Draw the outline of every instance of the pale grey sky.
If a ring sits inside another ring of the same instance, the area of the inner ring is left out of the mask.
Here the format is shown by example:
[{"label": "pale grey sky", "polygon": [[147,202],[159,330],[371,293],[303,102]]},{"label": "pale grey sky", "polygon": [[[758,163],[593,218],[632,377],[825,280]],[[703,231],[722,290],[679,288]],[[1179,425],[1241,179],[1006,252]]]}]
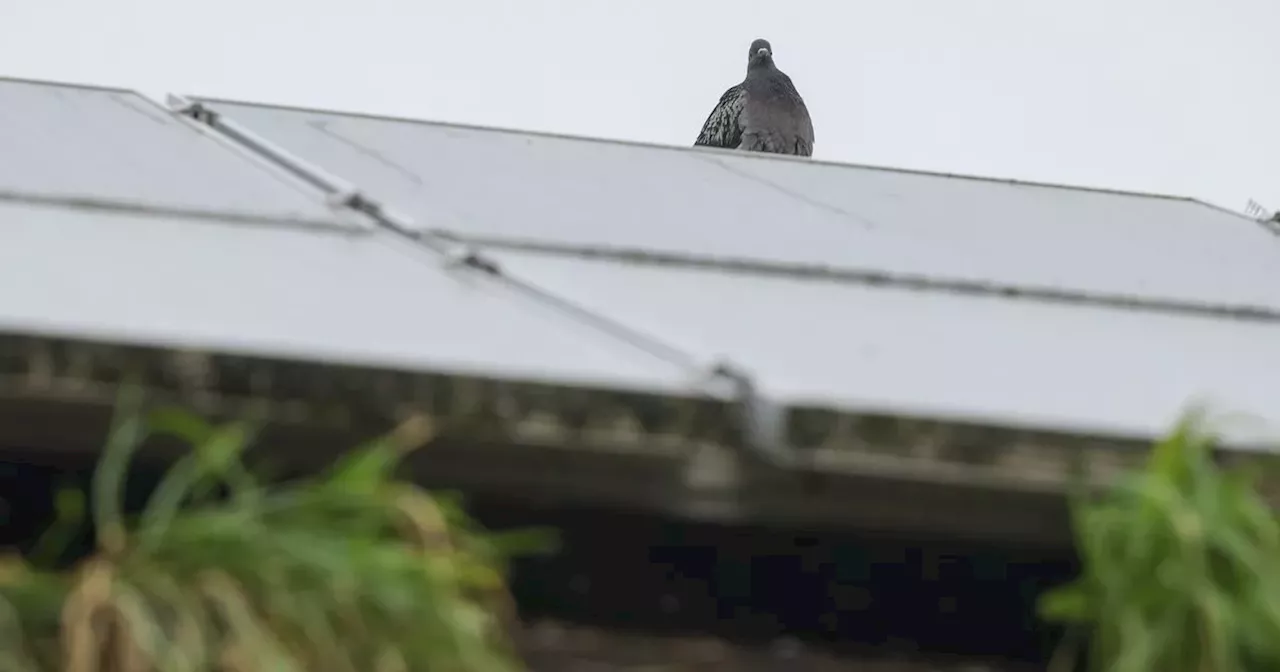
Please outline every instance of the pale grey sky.
[{"label": "pale grey sky", "polygon": [[1280,209],[1280,0],[772,0],[216,0],[9,0],[0,15],[0,75],[127,86],[155,96],[176,92],[688,146],[723,89],[742,78],[746,47],[755,36],[772,40],[778,65],[790,74],[807,101],[816,127],[816,159],[1191,195],[1240,211],[1249,197]]}]

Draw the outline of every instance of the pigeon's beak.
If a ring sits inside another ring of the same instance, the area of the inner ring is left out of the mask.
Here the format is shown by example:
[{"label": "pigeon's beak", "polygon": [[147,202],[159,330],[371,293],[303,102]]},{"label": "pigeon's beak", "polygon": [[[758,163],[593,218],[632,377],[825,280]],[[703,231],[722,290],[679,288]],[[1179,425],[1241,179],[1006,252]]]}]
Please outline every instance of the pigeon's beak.
[{"label": "pigeon's beak", "polygon": [[767,56],[766,57],[770,55],[769,49],[765,48],[761,48],[757,50],[757,55],[763,56]]}]

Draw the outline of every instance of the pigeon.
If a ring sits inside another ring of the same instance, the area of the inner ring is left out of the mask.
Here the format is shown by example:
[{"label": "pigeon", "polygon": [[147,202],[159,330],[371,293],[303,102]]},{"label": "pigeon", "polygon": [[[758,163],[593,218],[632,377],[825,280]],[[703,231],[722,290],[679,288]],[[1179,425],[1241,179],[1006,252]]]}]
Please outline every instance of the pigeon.
[{"label": "pigeon", "polygon": [[812,156],[814,137],[813,126],[805,103],[788,76],[775,66],[771,44],[766,39],[755,39],[749,49],[747,73],[743,81],[725,91],[707,119],[694,145],[717,147],[749,151],[806,156]]}]

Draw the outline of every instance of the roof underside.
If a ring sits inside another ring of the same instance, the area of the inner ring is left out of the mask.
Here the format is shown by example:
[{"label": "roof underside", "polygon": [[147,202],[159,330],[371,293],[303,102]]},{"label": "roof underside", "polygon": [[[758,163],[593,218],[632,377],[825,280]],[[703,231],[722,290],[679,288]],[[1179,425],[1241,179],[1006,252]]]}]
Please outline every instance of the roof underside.
[{"label": "roof underside", "polygon": [[1199,402],[1280,421],[1268,381],[1280,362],[1280,240],[1247,218],[1189,200],[902,172],[706,150],[651,147],[214,101],[208,106],[270,143],[348,182],[389,210],[409,215],[413,227],[469,241],[502,269],[498,275],[444,265],[445,255],[378,228],[374,219],[328,204],[324,193],[234,139],[128,92],[0,81],[0,331],[43,334],[606,387],[690,394],[699,371],[724,358],[753,373],[762,392],[785,404],[925,415],[1011,425],[1146,434],[1162,431],[1187,404]]}]

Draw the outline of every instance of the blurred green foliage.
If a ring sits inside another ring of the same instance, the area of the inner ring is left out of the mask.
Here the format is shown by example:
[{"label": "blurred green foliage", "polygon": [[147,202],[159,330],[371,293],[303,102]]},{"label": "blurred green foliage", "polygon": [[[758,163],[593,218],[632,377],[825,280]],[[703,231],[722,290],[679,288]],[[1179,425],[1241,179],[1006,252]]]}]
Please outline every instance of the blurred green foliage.
[{"label": "blurred green foliage", "polygon": [[[395,467],[406,453],[432,440],[432,430],[424,420],[409,421],[385,437],[350,452],[327,472],[302,480],[273,485],[257,481],[240,458],[258,429],[247,421],[215,426],[179,409],[144,410],[139,392],[123,394],[89,492],[68,491],[58,494],[60,517],[29,556],[0,559],[0,672],[68,671],[155,672],[165,671],[398,672],[445,670],[460,672],[514,672],[521,668],[505,637],[512,613],[505,587],[505,561],[513,552],[544,549],[551,539],[536,531],[507,537],[483,532],[455,505],[394,478]],[[192,449],[170,468],[140,515],[126,518],[120,500],[131,460],[144,440],[157,434],[178,437]],[[87,513],[97,538],[95,553],[71,571],[55,571],[50,562],[75,535]]]},{"label": "blurred green foliage", "polygon": [[1270,460],[1260,456],[1250,464],[1230,469],[1219,467],[1212,454],[1216,439],[1199,413],[1192,413],[1154,447],[1145,467],[1109,487],[1100,497],[1086,494],[1081,486],[1073,498],[1072,515],[1083,573],[1073,582],[1041,597],[1041,616],[1050,621],[1068,624],[1079,637],[1067,638],[1056,669],[1074,669],[1080,642],[1086,642],[1089,668],[1111,672],[1231,672],[1280,669],[1280,525],[1272,508],[1256,487]]},{"label": "blurred green foliage", "polygon": [[[548,549],[554,539],[542,530],[500,536],[480,529],[456,504],[394,477],[404,455],[432,441],[432,427],[423,419],[410,420],[385,437],[355,448],[324,473],[296,481],[272,484],[257,479],[240,459],[259,429],[245,421],[215,425],[179,409],[145,409],[137,390],[123,394],[89,492],[67,490],[57,495],[58,519],[27,557],[0,557],[0,672],[205,672],[417,672],[517,672],[522,668],[505,637],[513,615],[503,576],[511,554]],[[1080,483],[1070,503],[1082,575],[1040,598],[1041,618],[1072,627],[1054,668],[1072,670],[1083,652],[1091,668],[1111,672],[1232,672],[1280,670],[1280,522],[1256,486],[1270,459],[1225,470],[1212,455],[1216,439],[1199,414],[1191,414],[1154,446],[1145,466],[1095,494]],[[192,448],[170,468],[139,516],[126,516],[120,504],[131,461],[145,440],[160,435],[179,438]],[[98,542],[94,553],[69,572],[52,567],[88,516]]]}]

